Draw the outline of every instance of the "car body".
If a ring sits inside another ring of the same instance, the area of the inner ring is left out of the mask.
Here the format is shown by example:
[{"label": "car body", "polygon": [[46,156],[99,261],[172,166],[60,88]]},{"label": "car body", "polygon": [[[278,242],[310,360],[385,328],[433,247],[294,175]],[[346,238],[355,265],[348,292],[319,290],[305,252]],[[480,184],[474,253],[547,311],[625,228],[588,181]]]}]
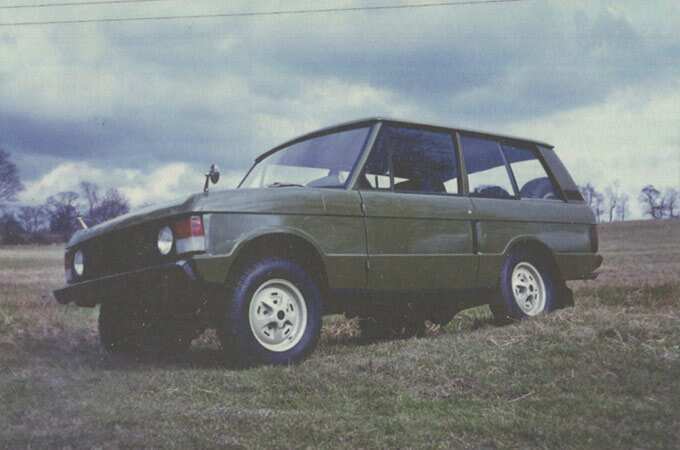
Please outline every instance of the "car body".
[{"label": "car body", "polygon": [[[317,341],[321,314],[343,313],[367,324],[362,330],[389,329],[414,334],[425,319],[444,324],[462,308],[489,303],[498,318],[521,318],[571,304],[571,295],[564,281],[594,278],[602,260],[598,248],[595,218],[551,145],[536,141],[482,132],[374,117],[326,128],[283,143],[260,156],[237,189],[200,193],[178,203],[141,210],[76,233],[68,243],[65,259],[68,286],[55,292],[58,302],[114,309],[99,327],[116,335],[117,325],[133,317],[164,317],[164,331],[152,330],[153,335],[172,336],[178,322],[185,331],[180,340],[189,341],[208,326],[219,329],[224,347],[237,346],[239,356],[267,363],[286,363],[304,358]],[[277,340],[269,334],[300,332],[286,320],[273,323],[288,313],[269,303],[278,296],[291,309],[305,314],[303,328],[314,322],[310,337],[303,331],[290,349],[274,350],[266,344]],[[257,336],[255,303],[260,296],[264,335]],[[164,228],[169,240],[169,254],[161,255],[159,234]],[[246,279],[260,269],[261,292]],[[527,256],[511,268],[508,263],[519,255]]]}]

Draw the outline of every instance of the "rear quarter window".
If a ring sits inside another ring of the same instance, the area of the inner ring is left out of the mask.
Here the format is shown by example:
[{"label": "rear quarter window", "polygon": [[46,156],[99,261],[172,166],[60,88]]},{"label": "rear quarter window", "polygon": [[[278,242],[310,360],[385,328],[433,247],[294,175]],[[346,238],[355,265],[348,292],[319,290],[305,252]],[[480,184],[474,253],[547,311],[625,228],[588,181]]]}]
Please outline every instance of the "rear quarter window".
[{"label": "rear quarter window", "polygon": [[502,148],[518,187],[520,198],[528,199],[561,200],[556,187],[538,156],[537,151],[531,148],[508,144],[503,143]]}]

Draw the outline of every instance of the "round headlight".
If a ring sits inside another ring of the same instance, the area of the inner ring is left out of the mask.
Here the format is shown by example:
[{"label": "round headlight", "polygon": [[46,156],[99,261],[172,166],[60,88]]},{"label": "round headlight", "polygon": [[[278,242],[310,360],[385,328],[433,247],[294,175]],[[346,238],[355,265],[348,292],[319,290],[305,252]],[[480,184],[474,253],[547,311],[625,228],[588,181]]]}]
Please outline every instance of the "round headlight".
[{"label": "round headlight", "polygon": [[84,261],[85,263],[84,256],[82,250],[78,250],[75,254],[73,260],[73,268],[75,272],[79,277],[83,275],[84,273]]},{"label": "round headlight", "polygon": [[173,246],[174,240],[174,236],[172,230],[169,226],[165,226],[160,230],[158,234],[157,247],[161,255],[168,255],[171,251]]}]

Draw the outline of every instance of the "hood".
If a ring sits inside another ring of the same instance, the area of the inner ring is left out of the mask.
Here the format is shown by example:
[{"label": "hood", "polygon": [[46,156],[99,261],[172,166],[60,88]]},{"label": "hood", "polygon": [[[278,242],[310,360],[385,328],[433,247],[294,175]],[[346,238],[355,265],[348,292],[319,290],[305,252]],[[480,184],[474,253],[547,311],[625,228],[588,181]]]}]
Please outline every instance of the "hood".
[{"label": "hood", "polygon": [[187,199],[183,201],[179,199],[159,205],[154,205],[138,209],[86,229],[80,229],[72,236],[68,243],[67,247],[71,247],[85,241],[109,232],[123,229],[137,225],[192,211],[193,195]]},{"label": "hood", "polygon": [[[329,189],[294,187],[283,187],[281,188],[235,189],[196,194],[184,200],[179,200],[161,205],[156,205],[140,209],[84,230],[77,231],[68,243],[68,248],[106,233],[178,215],[194,213],[260,213],[283,214],[327,214],[327,203],[335,197],[342,197],[347,191]],[[352,207],[352,213],[360,213],[357,203],[356,208]],[[342,215],[349,211],[341,211]]]}]

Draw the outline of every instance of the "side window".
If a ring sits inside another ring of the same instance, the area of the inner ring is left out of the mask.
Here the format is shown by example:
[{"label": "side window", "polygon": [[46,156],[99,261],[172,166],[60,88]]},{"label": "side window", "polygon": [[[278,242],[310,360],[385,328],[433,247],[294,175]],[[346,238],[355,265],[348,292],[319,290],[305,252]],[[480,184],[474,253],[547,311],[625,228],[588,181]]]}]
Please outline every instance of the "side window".
[{"label": "side window", "polygon": [[391,189],[397,192],[443,193],[459,194],[459,174],[454,141],[449,133],[414,128],[391,126],[383,126],[367,163],[360,184],[360,188]]},{"label": "side window", "polygon": [[470,195],[478,197],[493,198],[514,198],[514,192],[507,168],[499,145],[495,140],[465,135],[461,135],[461,143],[465,167],[468,175]]},{"label": "side window", "polygon": [[532,149],[506,144],[501,145],[513,173],[519,189],[520,198],[546,199],[553,200],[560,200],[554,185],[537,155]]}]

